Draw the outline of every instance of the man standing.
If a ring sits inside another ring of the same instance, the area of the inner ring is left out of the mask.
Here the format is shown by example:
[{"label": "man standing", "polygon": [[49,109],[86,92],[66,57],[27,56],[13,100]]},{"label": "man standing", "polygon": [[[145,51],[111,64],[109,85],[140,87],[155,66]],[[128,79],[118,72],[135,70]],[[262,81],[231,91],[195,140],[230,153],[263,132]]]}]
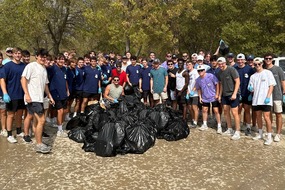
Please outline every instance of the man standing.
[{"label": "man standing", "polygon": [[149,106],[152,107],[153,107],[153,97],[150,91],[150,70],[153,68],[148,66],[148,63],[146,59],[142,59],[142,62],[143,68],[141,69],[139,83],[139,89],[142,94],[142,95],[144,102],[145,105],[148,105],[148,100],[149,102]]},{"label": "man standing", "polygon": [[[218,76],[217,74],[219,80],[220,86],[219,100],[222,102],[228,129],[222,134],[227,135],[234,135],[230,138],[233,140],[237,140],[240,139],[240,120],[238,112],[239,98],[239,92],[240,80],[238,72],[233,67],[229,66],[226,65],[226,60],[224,57],[220,57],[217,61],[221,70],[219,71]],[[232,128],[231,121],[231,112],[233,114],[235,125],[236,130],[234,134],[234,132]]]},{"label": "man standing", "polygon": [[160,66],[160,61],[159,59],[155,59],[153,62],[153,68],[150,72],[151,76],[150,84],[150,88],[153,95],[154,103],[154,105],[157,105],[161,98],[162,103],[164,103],[167,99],[168,98],[167,94],[168,76],[168,75],[165,69],[161,67]]},{"label": "man standing", "polygon": [[[25,94],[24,97],[26,104],[27,102],[27,107],[28,115],[32,115],[34,119],[33,122],[33,127],[37,145],[36,146],[36,152],[45,153],[50,152],[50,147],[42,143],[42,136],[43,128],[45,121],[44,110],[43,106],[44,96],[44,92],[46,93],[52,104],[54,104],[54,101],[49,91],[48,84],[47,72],[45,66],[44,66],[48,52],[44,49],[39,49],[36,53],[36,62],[31,63],[26,66],[22,74],[21,83]],[[28,130],[25,130],[25,134],[24,139],[26,142],[25,138],[30,138],[28,134]],[[25,120],[28,119],[28,128],[30,121],[27,116]]]},{"label": "man standing", "polygon": [[15,118],[17,132],[17,136],[23,137],[24,135],[21,128],[23,110],[25,109],[24,98],[23,100],[24,94],[24,93],[20,83],[22,73],[26,65],[22,62],[21,63],[22,53],[21,55],[22,50],[19,48],[13,48],[13,60],[7,63],[4,67],[4,76],[2,76],[1,81],[1,88],[3,92],[3,99],[6,104],[7,116],[7,128],[8,136],[7,140],[11,143],[16,143],[17,141],[12,134],[12,129],[13,121]]},{"label": "man standing", "polygon": [[[264,56],[265,68],[271,71],[274,77],[276,82],[276,86],[274,86],[272,96],[273,94],[273,112],[275,113],[276,119],[276,129],[277,127],[276,135],[274,138],[275,143],[276,142],[279,142],[281,137],[280,135],[282,130],[282,100],[285,104],[285,79],[283,71],[280,67],[273,65],[273,61],[274,55],[271,53],[266,53]],[[271,118],[271,123],[272,121],[272,116]]]},{"label": "man standing", "polygon": [[8,47],[6,50],[6,54],[7,58],[3,60],[2,65],[4,65],[9,62],[13,60],[13,51],[12,53],[13,49],[14,48]]}]

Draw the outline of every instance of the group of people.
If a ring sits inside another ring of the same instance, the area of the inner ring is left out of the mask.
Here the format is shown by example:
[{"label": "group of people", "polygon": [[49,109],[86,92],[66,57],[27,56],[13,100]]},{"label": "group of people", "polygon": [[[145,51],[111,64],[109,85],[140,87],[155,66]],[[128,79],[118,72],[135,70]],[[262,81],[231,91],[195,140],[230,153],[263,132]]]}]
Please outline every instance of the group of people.
[{"label": "group of people", "polygon": [[[217,134],[230,135],[233,140],[240,140],[240,131],[245,130],[245,135],[251,135],[251,131],[258,131],[258,135],[254,136],[254,140],[263,139],[262,115],[266,123],[267,135],[264,144],[269,145],[273,142],[272,131],[272,121],[271,112],[275,113],[277,131],[273,141],[280,142],[282,126],[282,104],[285,100],[284,96],[285,90],[284,74],[281,68],[273,64],[274,55],[270,53],[264,55],[264,59],[256,58],[252,55],[246,56],[240,53],[236,57],[237,63],[232,52],[225,57],[220,57],[201,51],[190,56],[185,51],[180,58],[175,54],[167,53],[163,63],[157,58],[154,52],[150,52],[149,58],[137,57],[128,52],[124,55],[116,55],[113,51],[108,54],[90,52],[82,57],[76,57],[76,51],[65,52],[54,57],[50,55],[46,49],[38,49],[35,54],[35,61],[30,63],[30,52],[19,48],[6,48],[7,59],[3,60],[3,56],[0,52],[0,82],[2,91],[0,95],[1,135],[6,136],[9,143],[16,143],[17,139],[13,136],[12,131],[13,122],[15,122],[17,136],[22,137],[24,141],[28,143],[32,142],[30,125],[35,136],[37,152],[46,153],[50,152],[51,148],[42,142],[42,137],[48,137],[48,134],[44,133],[44,125],[46,121],[58,129],[57,137],[68,137],[63,128],[63,122],[84,112],[89,101],[97,100],[106,105],[118,103],[120,98],[128,87],[133,89],[135,94],[139,94],[146,106],[153,107],[159,103],[164,103],[176,110],[180,109],[186,122],[191,116],[190,128],[198,127],[199,109],[202,113],[203,124],[198,128],[203,131],[208,129],[208,116],[211,111],[217,122]],[[221,125],[221,115],[223,111],[227,125],[227,130],[223,133]],[[75,102],[73,114],[71,114],[71,106]],[[231,114],[234,118],[234,130],[232,125]],[[24,126],[22,132],[22,118],[24,118]],[[244,126],[239,127],[242,119]],[[242,108],[245,111],[241,119]]]}]

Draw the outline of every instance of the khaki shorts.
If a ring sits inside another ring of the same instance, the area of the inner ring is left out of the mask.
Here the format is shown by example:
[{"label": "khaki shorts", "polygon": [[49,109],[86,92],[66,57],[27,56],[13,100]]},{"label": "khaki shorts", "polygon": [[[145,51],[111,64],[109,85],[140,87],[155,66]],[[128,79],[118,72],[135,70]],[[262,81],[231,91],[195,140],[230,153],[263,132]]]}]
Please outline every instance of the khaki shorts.
[{"label": "khaki shorts", "polygon": [[282,113],[283,112],[282,105],[282,101],[280,100],[275,100],[277,101],[273,101],[273,112],[276,113]]},{"label": "khaki shorts", "polygon": [[162,101],[163,100],[166,100],[168,97],[166,92],[163,92],[159,93],[154,93],[153,96],[154,101],[155,100],[159,100],[161,96]]}]

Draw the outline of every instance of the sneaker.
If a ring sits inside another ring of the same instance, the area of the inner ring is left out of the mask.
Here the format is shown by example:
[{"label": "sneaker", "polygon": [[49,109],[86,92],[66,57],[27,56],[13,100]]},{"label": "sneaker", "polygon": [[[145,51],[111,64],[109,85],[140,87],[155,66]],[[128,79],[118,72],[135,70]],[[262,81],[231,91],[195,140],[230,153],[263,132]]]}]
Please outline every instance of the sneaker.
[{"label": "sneaker", "polygon": [[251,129],[249,128],[248,127],[245,131],[245,135],[247,136],[251,136]]},{"label": "sneaker", "polygon": [[191,123],[193,124],[188,124],[188,127],[191,128],[197,128],[199,126],[197,124]]},{"label": "sneaker", "polygon": [[217,134],[222,134],[222,127],[218,127],[217,130]]},{"label": "sneaker", "polygon": [[58,128],[58,125],[57,124],[56,124],[49,125],[53,128]]},{"label": "sneaker", "polygon": [[47,133],[43,132],[42,133],[42,137],[45,138],[49,138],[50,137]]},{"label": "sneaker", "polygon": [[246,131],[247,127],[245,125],[241,125],[241,131]]},{"label": "sneaker", "polygon": [[257,135],[251,139],[255,140],[259,140],[263,139],[263,136],[262,136],[259,134]]},{"label": "sneaker", "polygon": [[36,152],[43,153],[44,154],[49,153],[51,149],[49,149],[51,148],[46,145],[42,143],[41,144],[37,144],[35,148]]},{"label": "sneaker", "polygon": [[258,130],[257,126],[252,126],[251,129],[251,131],[256,132],[258,132]]},{"label": "sneaker", "polygon": [[276,142],[279,142],[281,138],[280,134],[276,134],[274,138],[275,143]]},{"label": "sneaker", "polygon": [[221,134],[225,135],[229,135],[229,136],[233,135],[233,130],[230,128],[229,128],[223,133]]},{"label": "sneaker", "polygon": [[28,135],[27,135],[23,137],[24,142],[28,143],[32,143],[31,137]]},{"label": "sneaker", "polygon": [[208,128],[208,126],[204,124],[198,129],[202,131],[209,129]]},{"label": "sneaker", "polygon": [[1,130],[0,135],[5,137],[9,136],[8,135],[6,128],[5,130]]},{"label": "sneaker", "polygon": [[7,137],[7,140],[11,143],[17,143],[17,140],[13,137],[15,136],[11,136]]},{"label": "sneaker", "polygon": [[240,138],[240,133],[236,131],[232,137],[230,138],[233,140],[239,140]]},{"label": "sneaker", "polygon": [[60,137],[64,138],[68,137],[67,133],[66,133],[62,130],[58,131],[57,132],[57,136]]},{"label": "sneaker", "polygon": [[271,145],[272,141],[273,142],[272,138],[267,138],[264,143],[264,145],[269,145],[267,146]]},{"label": "sneaker", "polygon": [[51,119],[48,117],[46,117],[46,122],[49,123],[51,122]]},{"label": "sneaker", "polygon": [[66,115],[65,120],[65,121],[69,121],[70,119],[69,115]]},{"label": "sneaker", "polygon": [[17,134],[17,137],[24,137],[25,136],[24,132],[20,132],[22,133]]}]

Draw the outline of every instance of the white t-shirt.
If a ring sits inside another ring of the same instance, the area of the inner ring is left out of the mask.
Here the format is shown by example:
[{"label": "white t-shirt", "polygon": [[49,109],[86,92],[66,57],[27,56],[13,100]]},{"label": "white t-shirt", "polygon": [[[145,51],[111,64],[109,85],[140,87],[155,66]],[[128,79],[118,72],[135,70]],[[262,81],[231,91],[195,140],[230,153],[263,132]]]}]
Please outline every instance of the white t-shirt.
[{"label": "white t-shirt", "polygon": [[38,102],[43,103],[44,97],[44,93],[45,85],[49,83],[47,76],[47,72],[45,67],[42,65],[36,62],[31,62],[33,63],[29,63],[25,68],[22,74],[22,77],[24,77],[27,79],[27,83],[28,91],[30,95],[32,102]]},{"label": "white t-shirt", "polygon": [[260,105],[268,105],[272,106],[273,105],[272,98],[272,93],[271,95],[269,104],[265,104],[264,101],[266,98],[269,88],[269,86],[273,85],[274,87],[276,84],[276,82],[273,75],[271,71],[265,69],[259,73],[257,72],[253,74],[250,78],[249,85],[251,85],[253,88],[253,93],[252,104],[253,106]]},{"label": "white t-shirt", "polygon": [[[189,70],[189,82],[188,87],[189,93],[192,91],[195,86],[196,82],[196,80],[199,76],[199,75],[196,69],[194,69],[190,72]],[[198,95],[197,89],[195,92],[194,90],[194,93],[193,97],[197,97]]]}]

